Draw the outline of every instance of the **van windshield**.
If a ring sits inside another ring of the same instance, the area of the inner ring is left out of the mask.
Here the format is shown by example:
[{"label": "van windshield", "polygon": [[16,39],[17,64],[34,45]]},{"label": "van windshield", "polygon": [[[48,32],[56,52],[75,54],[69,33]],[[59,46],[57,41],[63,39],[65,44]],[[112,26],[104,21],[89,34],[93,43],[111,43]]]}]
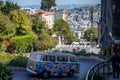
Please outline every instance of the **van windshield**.
[{"label": "van windshield", "polygon": [[36,56],[38,55],[31,54],[30,57],[32,59],[36,60]]}]

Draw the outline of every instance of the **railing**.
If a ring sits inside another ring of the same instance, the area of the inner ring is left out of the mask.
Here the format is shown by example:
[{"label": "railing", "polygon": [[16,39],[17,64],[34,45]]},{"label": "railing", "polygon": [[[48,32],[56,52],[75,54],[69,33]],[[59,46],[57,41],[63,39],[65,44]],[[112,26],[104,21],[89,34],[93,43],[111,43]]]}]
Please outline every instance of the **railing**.
[{"label": "railing", "polygon": [[86,79],[87,80],[105,80],[105,78],[110,72],[110,67],[111,63],[109,62],[101,62],[97,64],[90,68],[87,74]]}]

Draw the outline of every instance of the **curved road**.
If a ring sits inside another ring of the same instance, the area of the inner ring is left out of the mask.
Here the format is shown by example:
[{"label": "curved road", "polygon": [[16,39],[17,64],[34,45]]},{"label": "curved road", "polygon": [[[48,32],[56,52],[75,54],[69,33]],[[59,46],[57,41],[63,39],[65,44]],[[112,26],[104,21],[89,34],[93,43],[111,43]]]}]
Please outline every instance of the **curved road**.
[{"label": "curved road", "polygon": [[[55,77],[53,76],[45,80],[79,80],[83,78],[83,76],[84,78],[86,74],[90,67],[91,67],[98,62],[94,61],[86,60],[80,60],[80,73],[75,75],[74,77],[60,76]],[[42,79],[38,76],[33,75],[26,71],[22,70],[12,70],[14,74],[13,79],[14,80],[44,80],[46,79]]]}]

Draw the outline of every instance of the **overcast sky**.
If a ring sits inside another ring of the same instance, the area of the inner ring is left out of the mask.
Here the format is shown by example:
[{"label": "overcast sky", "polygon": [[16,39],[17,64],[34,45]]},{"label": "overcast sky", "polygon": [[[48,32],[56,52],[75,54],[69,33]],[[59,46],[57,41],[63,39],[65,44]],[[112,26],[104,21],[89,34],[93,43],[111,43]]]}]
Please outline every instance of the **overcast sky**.
[{"label": "overcast sky", "polygon": [[[70,4],[89,4],[87,5],[93,4],[97,4],[101,3],[101,0],[56,0],[56,4],[59,5],[63,5],[67,4],[65,5]],[[9,0],[15,2],[16,3],[20,6],[34,5],[40,5],[41,1],[42,0]],[[2,0],[5,1],[7,0]]]}]

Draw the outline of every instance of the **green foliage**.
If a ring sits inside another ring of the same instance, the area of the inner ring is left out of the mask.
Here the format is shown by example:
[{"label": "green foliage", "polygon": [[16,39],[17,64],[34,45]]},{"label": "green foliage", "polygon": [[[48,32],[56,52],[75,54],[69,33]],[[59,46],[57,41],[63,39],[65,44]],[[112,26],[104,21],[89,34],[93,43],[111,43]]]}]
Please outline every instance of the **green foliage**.
[{"label": "green foliage", "polygon": [[2,5],[1,10],[4,14],[8,14],[13,10],[20,9],[20,7],[15,3],[8,0],[3,4]]},{"label": "green foliage", "polygon": [[6,49],[6,47],[4,43],[2,42],[0,42],[0,52],[4,52]]},{"label": "green foliage", "polygon": [[3,6],[3,3],[5,2],[1,1],[0,2],[0,11]]},{"label": "green foliage", "polygon": [[10,21],[9,17],[6,16],[1,13],[0,14],[0,41],[5,40],[3,39],[8,39],[14,36],[15,34],[15,25]]},{"label": "green foliage", "polygon": [[38,15],[32,19],[32,29],[38,36],[42,33],[43,29],[45,31],[46,30],[45,25],[46,24],[42,21],[40,16]]},{"label": "green foliage", "polygon": [[[98,38],[98,29],[96,28],[90,28],[86,30],[84,35],[84,39],[87,39],[89,42],[91,38],[92,37],[92,41]],[[91,35],[92,32],[92,36]]]},{"label": "green foliage", "polygon": [[46,50],[46,49],[55,47],[57,43],[55,39],[50,36],[49,34],[45,33],[41,33],[41,34],[38,39],[35,43],[36,46],[41,50]]},{"label": "green foliage", "polygon": [[1,53],[0,56],[0,63],[5,64],[7,65],[11,60],[15,58],[16,55],[15,54],[13,58],[13,55],[4,53]]},{"label": "green foliage", "polygon": [[16,56],[13,60],[12,58],[11,63],[10,61],[8,65],[13,66],[26,67],[27,66],[28,58],[24,57],[19,55],[20,56]]},{"label": "green foliage", "polygon": [[76,39],[73,35],[70,29],[69,24],[65,21],[61,19],[57,20],[56,19],[53,29],[56,34],[60,36],[64,36],[66,40],[70,42],[76,40]]},{"label": "green foliage", "polygon": [[51,37],[49,32],[48,31],[45,27],[45,23],[42,21],[40,16],[38,15],[32,19],[32,30],[37,34],[38,38],[34,43],[34,48],[41,49],[39,50],[44,50],[50,48],[55,47],[56,43],[56,40]]},{"label": "green foliage", "polygon": [[32,46],[33,41],[33,37],[29,35],[24,35],[26,36],[17,36],[13,38],[14,43],[13,41],[13,43],[16,48],[16,49],[20,48],[21,52],[26,52],[26,51],[31,44]]},{"label": "green foliage", "polygon": [[41,9],[48,11],[49,11],[52,6],[56,6],[55,0],[42,0],[41,3]]},{"label": "green foliage", "polygon": [[26,11],[20,10],[14,10],[10,12],[10,19],[15,23],[16,27],[16,35],[25,35],[30,34],[32,30],[30,21],[30,17]]},{"label": "green foliage", "polygon": [[15,66],[26,67],[28,59],[28,58],[23,56],[19,54],[11,54],[13,55],[5,53],[3,55],[1,52],[0,57],[0,63],[11,66]]},{"label": "green foliage", "polygon": [[1,62],[0,64],[0,80],[12,80],[12,75],[13,75],[12,71],[8,69],[6,65],[3,65]]}]

